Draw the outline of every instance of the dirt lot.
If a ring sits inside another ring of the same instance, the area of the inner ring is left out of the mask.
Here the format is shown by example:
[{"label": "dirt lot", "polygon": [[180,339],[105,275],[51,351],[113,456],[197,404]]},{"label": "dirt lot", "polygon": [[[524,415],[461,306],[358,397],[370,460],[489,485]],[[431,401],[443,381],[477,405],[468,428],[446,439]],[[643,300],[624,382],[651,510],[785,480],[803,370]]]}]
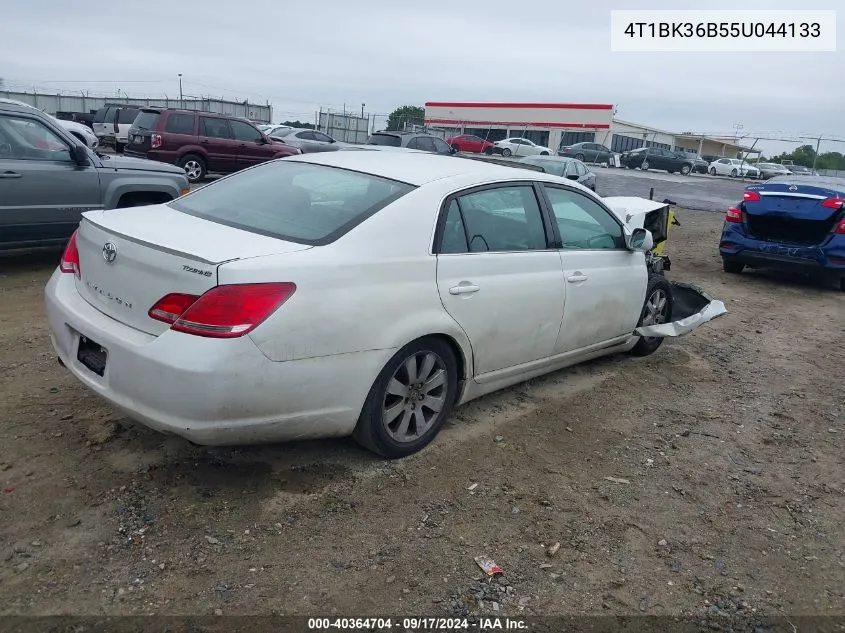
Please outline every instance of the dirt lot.
[{"label": "dirt lot", "polygon": [[[125,419],[80,386],[54,359],[43,314],[42,290],[58,254],[0,258],[0,614],[444,614],[693,614],[845,614],[845,397],[841,351],[845,348],[845,294],[792,279],[754,274],[726,277],[715,253],[721,214],[684,211],[670,246],[675,266],[669,276],[700,284],[725,302],[731,313],[644,359],[617,356],[556,374],[481,400],[459,410],[443,434],[423,453],[399,462],[381,462],[347,440],[208,451],[155,433]],[[486,552],[506,570],[500,581],[484,581],[472,558]],[[553,557],[546,548],[561,544]]]}]

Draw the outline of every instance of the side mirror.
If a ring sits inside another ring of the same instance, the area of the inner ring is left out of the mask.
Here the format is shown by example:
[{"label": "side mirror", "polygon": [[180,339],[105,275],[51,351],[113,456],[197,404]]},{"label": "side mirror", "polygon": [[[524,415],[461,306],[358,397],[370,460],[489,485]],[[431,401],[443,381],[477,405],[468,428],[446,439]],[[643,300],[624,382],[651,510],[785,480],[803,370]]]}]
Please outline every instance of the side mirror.
[{"label": "side mirror", "polygon": [[637,252],[646,252],[651,250],[654,246],[653,237],[650,231],[643,228],[635,228],[630,235],[626,234],[626,241],[628,249]]},{"label": "side mirror", "polygon": [[77,145],[73,145],[70,151],[71,157],[76,164],[80,166],[84,166],[89,164],[89,159],[87,150],[84,146],[76,144]]},{"label": "side mirror", "polygon": [[262,136],[256,139],[256,143],[260,145],[266,144],[270,143],[270,140],[266,137],[262,135]]}]

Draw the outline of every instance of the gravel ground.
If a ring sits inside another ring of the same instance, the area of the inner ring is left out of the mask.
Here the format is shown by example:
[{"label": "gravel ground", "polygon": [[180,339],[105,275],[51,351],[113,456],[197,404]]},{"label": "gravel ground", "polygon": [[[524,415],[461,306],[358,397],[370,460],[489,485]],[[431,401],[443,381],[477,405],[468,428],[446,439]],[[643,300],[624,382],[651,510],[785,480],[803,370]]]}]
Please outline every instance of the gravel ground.
[{"label": "gravel ground", "polygon": [[[643,359],[620,356],[589,363],[493,395],[459,409],[440,437],[422,453],[399,462],[382,462],[347,440],[210,450],[157,434],[124,418],[90,393],[57,364],[48,339],[41,293],[58,255],[53,252],[0,260],[0,615],[89,614],[404,614],[429,615],[638,614],[716,618],[728,615],[845,615],[845,470],[845,395],[842,378],[845,294],[798,279],[752,273],[727,277],[715,252],[722,215],[682,210],[670,244],[674,279],[695,282],[726,302],[729,314]],[[473,559],[486,553],[505,569],[500,579],[486,580]]]}]

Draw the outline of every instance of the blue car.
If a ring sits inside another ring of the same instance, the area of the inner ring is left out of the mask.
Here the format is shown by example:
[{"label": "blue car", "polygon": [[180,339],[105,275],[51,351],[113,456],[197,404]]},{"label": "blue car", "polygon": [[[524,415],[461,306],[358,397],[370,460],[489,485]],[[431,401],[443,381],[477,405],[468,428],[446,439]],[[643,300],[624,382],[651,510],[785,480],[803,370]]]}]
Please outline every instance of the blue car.
[{"label": "blue car", "polygon": [[745,187],[743,202],[727,211],[719,247],[725,272],[741,273],[746,266],[805,273],[815,277],[839,282],[841,290],[845,291],[845,179],[815,176],[793,176],[777,176],[763,183]]}]

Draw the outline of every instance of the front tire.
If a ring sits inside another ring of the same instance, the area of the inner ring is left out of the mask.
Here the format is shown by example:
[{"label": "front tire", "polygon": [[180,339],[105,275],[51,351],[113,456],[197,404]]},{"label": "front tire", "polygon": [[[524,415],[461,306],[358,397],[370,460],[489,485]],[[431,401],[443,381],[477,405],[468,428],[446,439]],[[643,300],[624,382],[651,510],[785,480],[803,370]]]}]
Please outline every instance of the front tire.
[{"label": "front tire", "polygon": [[[650,274],[647,288],[646,297],[638,324],[638,326],[671,322],[673,302],[671,287],[665,276],[658,274]],[[630,354],[639,357],[647,356],[655,352],[663,342],[663,337],[640,337],[635,346],[631,349]]]},{"label": "front tire", "polygon": [[201,157],[194,154],[187,154],[179,160],[178,165],[184,169],[188,180],[191,183],[196,183],[202,180],[206,174],[206,166],[204,161]]},{"label": "front tire", "polygon": [[512,151],[508,148],[504,148],[502,151],[502,155],[505,157],[509,157],[512,155]]},{"label": "front tire", "polygon": [[716,173],[716,169],[712,167],[709,170],[710,175],[714,176],[718,175]]},{"label": "front tire", "polygon": [[736,169],[732,169],[731,173],[730,171],[730,176],[734,178],[736,178],[738,174],[738,172]]},{"label": "front tire", "polygon": [[640,170],[646,171],[649,169],[649,165],[648,161],[643,161],[643,162],[640,167],[642,169]]},{"label": "front tire", "polygon": [[681,174],[686,176],[690,174],[691,168],[689,165],[683,165],[680,170]]},{"label": "front tire", "polygon": [[723,268],[724,272],[732,274],[740,274],[743,272],[745,265],[740,262],[725,260],[723,258]]},{"label": "front tire", "polygon": [[574,157],[575,159],[583,162],[585,157],[583,153],[577,153]]},{"label": "front tire", "polygon": [[458,384],[458,364],[454,351],[443,339],[435,337],[423,337],[403,347],[388,362],[379,374],[369,392],[353,434],[354,439],[364,447],[384,457],[393,459],[410,455],[424,448],[437,434],[450,413],[457,398]]},{"label": "front tire", "polygon": [[460,149],[458,145],[456,144],[452,144],[451,147],[454,151],[456,153],[460,151]]},{"label": "front tire", "polygon": [[484,150],[484,154],[490,156],[491,154],[492,156],[494,152],[492,148],[488,148]]}]

